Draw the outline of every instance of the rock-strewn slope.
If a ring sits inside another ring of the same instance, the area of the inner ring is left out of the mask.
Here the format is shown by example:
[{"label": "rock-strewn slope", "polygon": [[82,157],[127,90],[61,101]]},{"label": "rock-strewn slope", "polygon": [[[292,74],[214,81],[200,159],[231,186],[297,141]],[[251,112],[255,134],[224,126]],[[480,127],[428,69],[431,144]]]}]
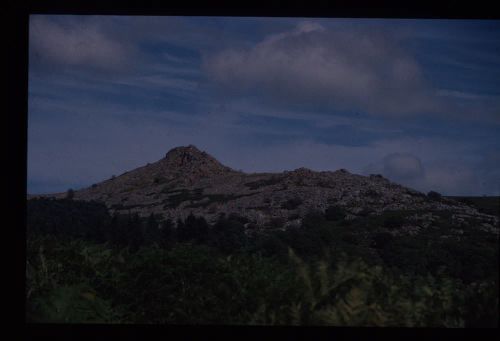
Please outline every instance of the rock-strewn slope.
[{"label": "rock-strewn slope", "polygon": [[[245,217],[256,226],[276,225],[277,220],[287,226],[300,224],[301,218],[311,210],[325,211],[330,205],[339,206],[349,213],[347,218],[352,219],[359,215],[376,215],[388,210],[404,210],[431,211],[449,210],[454,213],[453,218],[459,225],[461,221],[473,219],[478,222],[480,228],[498,232],[498,217],[479,213],[476,209],[461,203],[447,199],[431,200],[424,194],[391,182],[379,175],[364,176],[352,174],[345,170],[317,172],[304,168],[278,173],[258,173],[248,174],[234,170],[221,164],[211,156],[191,145],[186,147],[178,147],[169,151],[163,159],[78,191],[74,195],[74,200],[94,200],[103,201],[111,210],[123,213],[138,212],[142,217],[154,213],[173,220],[183,219],[191,213],[203,216],[210,222],[215,220],[220,213],[230,214],[235,213]],[[417,215],[414,220],[416,226],[410,231],[415,231],[429,224],[431,216]],[[64,197],[64,192],[53,196]]]}]

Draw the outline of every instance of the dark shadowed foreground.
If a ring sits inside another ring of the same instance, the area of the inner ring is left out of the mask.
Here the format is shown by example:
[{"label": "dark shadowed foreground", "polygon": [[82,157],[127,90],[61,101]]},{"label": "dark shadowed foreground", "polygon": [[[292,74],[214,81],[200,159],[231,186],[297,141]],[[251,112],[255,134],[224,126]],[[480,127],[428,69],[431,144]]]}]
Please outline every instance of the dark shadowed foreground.
[{"label": "dark shadowed foreground", "polygon": [[[342,207],[332,205],[323,212],[311,211],[301,219],[300,225],[281,229],[282,222],[276,222],[276,228],[249,230],[247,217],[221,214],[211,225],[202,217],[191,215],[175,222],[153,215],[143,219],[137,214],[110,214],[105,204],[67,199],[33,199],[28,201],[28,227],[26,309],[27,322],[211,324],[262,324],[358,326],[444,326],[449,327],[498,326],[498,235],[494,230],[478,228],[476,219],[464,219],[458,227],[451,218],[453,213],[448,211],[388,210],[378,215],[367,214],[348,219],[349,215]],[[405,231],[403,227],[421,215],[431,215],[430,223],[417,231]],[[297,202],[287,202],[293,208]]]}]

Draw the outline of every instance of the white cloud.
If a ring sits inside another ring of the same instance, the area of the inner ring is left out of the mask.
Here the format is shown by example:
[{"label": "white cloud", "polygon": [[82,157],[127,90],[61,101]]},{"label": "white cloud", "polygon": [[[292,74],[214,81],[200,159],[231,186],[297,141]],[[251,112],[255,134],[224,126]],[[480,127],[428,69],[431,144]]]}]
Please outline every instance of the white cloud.
[{"label": "white cloud", "polygon": [[259,43],[248,49],[227,49],[206,58],[203,67],[211,79],[227,89],[238,89],[242,91],[257,90],[263,94],[288,102],[299,101],[328,103],[338,108],[365,110],[370,113],[387,115],[414,114],[437,111],[442,105],[439,98],[433,95],[431,88],[424,78],[420,67],[417,62],[402,49],[395,40],[376,32],[364,31],[329,31],[318,24],[305,22],[300,24],[293,30],[269,36]]},{"label": "white cloud", "polygon": [[30,20],[30,47],[34,53],[33,56],[54,63],[73,66],[78,65],[90,66],[107,69],[114,69],[122,66],[126,63],[130,48],[106,35],[95,21],[89,22],[74,22],[64,25],[46,16],[32,16]]}]

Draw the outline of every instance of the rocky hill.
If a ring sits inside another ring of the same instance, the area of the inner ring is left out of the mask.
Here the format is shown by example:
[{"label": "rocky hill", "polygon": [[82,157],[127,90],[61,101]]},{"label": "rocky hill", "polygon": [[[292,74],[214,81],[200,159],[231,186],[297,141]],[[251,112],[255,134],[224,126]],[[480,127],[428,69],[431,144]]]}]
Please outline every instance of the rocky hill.
[{"label": "rocky hill", "polygon": [[[479,228],[498,233],[498,217],[481,213],[472,207],[460,202],[443,198],[433,199],[422,193],[391,182],[380,175],[363,176],[350,173],[344,169],[318,172],[304,168],[278,173],[255,173],[249,174],[234,170],[221,164],[215,158],[193,146],[172,148],[161,160],[74,192],[74,200],[95,200],[104,202],[111,211],[121,213],[138,212],[142,217],[155,213],[166,219],[184,219],[191,213],[197,216],[204,216],[208,222],[214,222],[221,212],[227,215],[234,213],[246,218],[248,228],[300,226],[301,219],[310,211],[324,211],[333,206],[342,208],[347,214],[347,219],[353,219],[358,216],[379,215],[385,211],[404,210],[415,211],[413,223],[405,227],[412,232],[430,225],[433,218],[432,212],[450,210],[452,222],[458,226],[473,221]],[[62,198],[66,193],[47,195]]]}]

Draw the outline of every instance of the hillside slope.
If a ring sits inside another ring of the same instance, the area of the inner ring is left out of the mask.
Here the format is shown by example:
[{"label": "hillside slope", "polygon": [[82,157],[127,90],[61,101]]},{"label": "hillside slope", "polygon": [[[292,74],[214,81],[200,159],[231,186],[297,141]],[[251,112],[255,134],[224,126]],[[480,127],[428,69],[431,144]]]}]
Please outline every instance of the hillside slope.
[{"label": "hillside slope", "polygon": [[[384,211],[415,210],[414,223],[418,228],[428,226],[433,218],[431,211],[451,211],[452,223],[458,225],[472,221],[480,228],[498,232],[498,217],[478,212],[473,206],[446,198],[430,199],[424,194],[389,181],[380,175],[360,176],[344,170],[317,172],[304,168],[278,173],[242,173],[223,165],[213,157],[193,145],[171,149],[163,159],[75,192],[74,200],[94,200],[104,202],[111,212],[126,213],[138,212],[141,217],[155,213],[166,219],[184,219],[191,213],[197,216],[204,216],[207,221],[212,222],[221,214],[237,214],[249,220],[248,226],[259,227],[271,226],[276,227],[299,226],[303,217],[310,211],[324,212],[330,207],[340,207],[348,214],[346,219],[353,219],[358,216],[379,215]],[[51,196],[64,197],[66,193],[59,193]]]}]

